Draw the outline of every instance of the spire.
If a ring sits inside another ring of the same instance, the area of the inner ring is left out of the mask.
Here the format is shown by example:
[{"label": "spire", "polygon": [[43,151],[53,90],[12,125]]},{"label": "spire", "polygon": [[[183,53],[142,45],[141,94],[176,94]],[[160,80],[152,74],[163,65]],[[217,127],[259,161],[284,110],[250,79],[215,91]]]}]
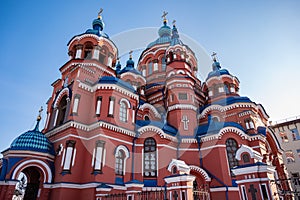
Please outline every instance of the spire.
[{"label": "spire", "polygon": [[40,132],[39,131],[39,123],[41,119],[41,114],[43,110],[43,109],[42,105],[39,111],[39,114],[38,114],[36,126],[35,125],[34,131]]},{"label": "spire", "polygon": [[119,74],[121,70],[121,66],[119,58],[117,58],[116,71],[117,74]]},{"label": "spire", "polygon": [[216,57],[217,53],[215,52],[213,52],[213,54],[211,56],[213,60],[214,64],[213,62],[212,67],[213,71],[216,71],[221,69],[220,63],[217,61],[217,55]]},{"label": "spire", "polygon": [[101,7],[100,10],[99,10],[97,19],[94,20],[92,24],[93,25],[93,29],[98,31],[102,31],[104,28],[104,23],[102,19],[102,15],[101,15],[103,11],[103,10]]},{"label": "spire", "polygon": [[181,44],[183,44],[179,38],[178,29],[177,31],[176,24],[176,20],[173,20],[172,24],[173,24],[172,32],[171,41],[171,46],[173,46],[177,44],[183,45]]}]

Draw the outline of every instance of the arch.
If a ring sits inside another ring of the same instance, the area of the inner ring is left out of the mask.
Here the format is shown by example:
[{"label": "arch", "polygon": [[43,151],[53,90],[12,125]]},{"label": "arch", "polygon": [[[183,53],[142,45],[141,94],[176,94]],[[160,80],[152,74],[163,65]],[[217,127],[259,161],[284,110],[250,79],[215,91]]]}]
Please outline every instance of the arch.
[{"label": "arch", "polygon": [[236,158],[236,153],[238,146],[238,144],[236,140],[232,138],[228,138],[225,143],[226,144],[226,148],[228,164],[230,169],[234,167],[239,165],[238,160]]},{"label": "arch", "polygon": [[61,91],[59,93],[56,98],[55,102],[54,102],[53,106],[55,109],[58,105],[58,104],[63,96],[66,95],[67,95],[68,98],[70,98],[70,89],[66,87],[67,88],[65,88]]},{"label": "arch", "polygon": [[[115,161],[118,166],[118,168],[117,169],[117,165],[115,169],[116,170],[116,174],[121,175],[125,175],[126,169],[126,161],[129,157],[129,151],[127,147],[123,145],[118,145],[120,146],[116,147],[114,155],[115,157]],[[123,169],[119,169],[120,166]]]},{"label": "arch", "polygon": [[124,102],[126,104],[127,108],[131,108],[131,104],[129,100],[127,99],[124,98],[120,99],[119,103]]},{"label": "arch", "polygon": [[262,161],[262,157],[260,153],[254,150],[250,147],[246,145],[243,145],[243,143],[237,151],[236,150],[236,154],[235,158],[240,161],[242,159],[242,155],[243,153],[247,153],[249,154],[251,158],[257,159],[258,161]]},{"label": "arch", "polygon": [[170,72],[167,76],[167,78],[172,76],[175,75],[175,72],[174,71]]},{"label": "arch", "polygon": [[11,179],[16,180],[18,177],[19,173],[25,169],[25,168],[33,166],[39,168],[43,174],[44,179],[43,182],[46,183],[51,183],[52,179],[52,173],[50,167],[43,161],[34,159],[30,159],[20,163],[13,171]]},{"label": "arch", "polygon": [[197,166],[193,165],[189,165],[191,171],[194,171],[199,173],[203,176],[204,180],[210,182],[211,180],[211,179],[207,172],[203,169]]},{"label": "arch", "polygon": [[140,105],[140,109],[143,110],[146,108],[147,108],[152,111],[155,116],[156,117],[160,119],[161,119],[161,116],[158,112],[156,108],[152,105],[148,103],[144,103],[141,107]]},{"label": "arch", "polygon": [[184,70],[178,70],[177,69],[176,74],[186,74]]},{"label": "arch", "polygon": [[114,155],[116,156],[118,151],[121,150],[123,150],[125,154],[125,157],[126,159],[130,157],[130,155],[129,151],[127,147],[123,145],[118,145],[120,146],[116,147]]},{"label": "arch", "polygon": [[144,144],[143,151],[144,149],[143,158],[143,176],[146,177],[157,177],[157,170],[158,165],[157,160],[157,145],[156,141],[153,137],[149,137],[144,140]]}]

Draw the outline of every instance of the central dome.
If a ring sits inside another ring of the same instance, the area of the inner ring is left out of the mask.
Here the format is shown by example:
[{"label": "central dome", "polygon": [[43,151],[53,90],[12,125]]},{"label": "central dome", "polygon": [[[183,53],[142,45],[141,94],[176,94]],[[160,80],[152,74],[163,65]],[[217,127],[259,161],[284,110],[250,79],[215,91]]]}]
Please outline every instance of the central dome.
[{"label": "central dome", "polygon": [[159,30],[158,33],[160,37],[170,37],[172,32],[171,28],[165,23],[164,24]]}]

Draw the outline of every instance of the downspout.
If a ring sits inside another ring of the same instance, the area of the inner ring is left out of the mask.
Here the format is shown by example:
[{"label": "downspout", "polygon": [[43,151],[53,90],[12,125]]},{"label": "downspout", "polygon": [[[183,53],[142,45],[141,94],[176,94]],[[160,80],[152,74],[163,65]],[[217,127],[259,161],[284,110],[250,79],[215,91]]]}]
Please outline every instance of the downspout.
[{"label": "downspout", "polygon": [[226,187],[226,200],[229,200],[228,193],[228,184],[227,186],[224,182],[214,175],[208,170],[203,166],[203,161],[202,154],[200,146],[201,146],[201,140],[199,136],[196,136],[197,143],[198,145],[199,157],[200,167],[206,171],[209,175],[210,176],[213,178],[222,185]]}]

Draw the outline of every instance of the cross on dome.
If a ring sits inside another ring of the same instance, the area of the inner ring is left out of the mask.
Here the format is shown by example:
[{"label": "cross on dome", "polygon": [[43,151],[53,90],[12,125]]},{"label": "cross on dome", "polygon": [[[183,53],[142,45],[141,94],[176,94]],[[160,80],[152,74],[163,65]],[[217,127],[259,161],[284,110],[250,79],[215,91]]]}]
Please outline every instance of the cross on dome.
[{"label": "cross on dome", "polygon": [[216,58],[217,53],[215,52],[213,52],[211,56],[213,60],[213,61],[217,61],[217,56]]},{"label": "cross on dome", "polygon": [[163,11],[163,13],[162,17],[165,21],[166,19],[166,15],[169,13],[165,11]]},{"label": "cross on dome", "polygon": [[172,22],[173,26],[176,26],[176,20],[172,20],[174,21]]},{"label": "cross on dome", "polygon": [[102,18],[101,17],[102,11],[103,13],[103,8],[100,8],[99,12],[98,13],[98,19]]},{"label": "cross on dome", "polygon": [[41,114],[43,110],[43,109],[42,105],[39,111],[38,118],[37,116],[37,121],[40,121],[41,119]]}]

